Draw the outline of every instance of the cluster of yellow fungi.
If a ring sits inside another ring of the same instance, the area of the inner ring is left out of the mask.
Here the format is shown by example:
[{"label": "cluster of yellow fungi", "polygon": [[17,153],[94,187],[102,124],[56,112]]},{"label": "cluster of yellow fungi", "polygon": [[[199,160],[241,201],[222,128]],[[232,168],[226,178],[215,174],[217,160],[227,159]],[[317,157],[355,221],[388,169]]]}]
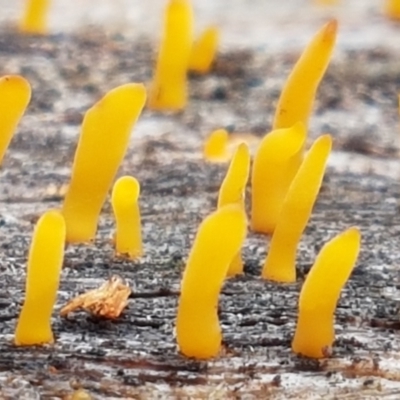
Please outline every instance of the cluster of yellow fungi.
[{"label": "cluster of yellow fungi", "polygon": [[[296,256],[298,243],[310,217],[321,186],[332,145],[331,135],[323,135],[316,139],[304,156],[308,122],[318,86],[328,66],[335,43],[337,28],[337,21],[332,19],[313,38],[294,67],[285,85],[279,100],[273,124],[273,130],[265,136],[259,145],[254,158],[251,174],[252,195],[251,226],[254,231],[272,235],[268,253],[262,269],[262,278],[284,283],[296,282]],[[233,233],[233,219],[227,217],[229,206],[231,211],[236,207],[236,214],[241,209],[245,222],[245,191],[250,169],[250,154],[247,144],[241,143],[235,152],[220,190],[218,200],[218,210],[204,220],[195,239],[182,280],[176,325],[178,346],[183,355],[200,359],[205,359],[217,356],[220,351],[222,339],[217,313],[218,298],[225,278],[243,273],[243,264],[240,254],[240,245],[246,237],[246,229]],[[341,291],[354,267],[360,247],[360,232],[355,228],[350,228],[327,243],[321,251],[305,282],[300,295],[298,321],[292,348],[294,352],[308,357],[319,358],[327,356],[334,340],[334,313]],[[206,160],[212,162],[223,162],[229,158],[227,149],[228,135],[225,130],[219,129],[212,133],[204,145],[203,155]],[[224,220],[220,213],[223,209],[226,214]]]},{"label": "cluster of yellow fungi", "polygon": [[[232,159],[220,188],[216,210],[205,218],[198,229],[183,275],[176,321],[176,336],[180,352],[187,357],[206,359],[217,356],[221,349],[222,336],[218,318],[218,299],[225,279],[243,273],[242,247],[247,234],[245,194],[250,172],[252,193],[250,226],[253,231],[272,236],[261,274],[262,278],[288,284],[296,281],[296,256],[298,243],[310,217],[321,186],[332,144],[330,135],[319,136],[305,154],[308,124],[318,86],[328,66],[336,40],[337,22],[333,19],[319,30],[304,51],[289,76],[279,99],[271,130],[260,142],[250,169],[251,155],[247,143],[239,144],[231,157],[227,149],[228,135],[227,130],[219,129],[212,133],[203,148],[203,157],[210,162],[225,162]],[[72,169],[71,178],[62,208],[45,212],[36,225],[30,250],[27,270],[25,299],[17,324],[14,341],[16,345],[51,344],[54,340],[50,322],[59,284],[65,243],[90,242],[95,238],[99,216],[111,188],[111,201],[116,223],[116,231],[114,237],[116,254],[135,259],[143,254],[139,205],[140,183],[132,176],[123,176],[113,183],[126,152],[132,130],[146,102],[146,90],[142,84],[129,83],[111,90],[88,111],[84,118]],[[322,248],[301,289],[297,324],[292,346],[293,352],[320,359],[329,353],[334,340],[334,313],[339,296],[355,265],[360,247],[360,232],[353,226],[335,237]],[[190,0],[169,0],[165,13],[164,29],[154,76],[149,93],[148,106],[155,110],[182,110],[187,102],[187,70],[202,74],[209,71],[218,48],[219,34],[217,27],[208,27],[196,41],[192,40],[193,16]],[[0,79],[0,107],[3,111],[0,123],[0,163],[3,158],[16,127],[30,100],[31,92],[29,83],[21,76],[6,76]],[[46,34],[46,18],[51,0],[28,0],[25,14],[20,24],[21,32],[33,34]],[[399,1],[387,0],[387,14],[393,17],[399,10]]]}]

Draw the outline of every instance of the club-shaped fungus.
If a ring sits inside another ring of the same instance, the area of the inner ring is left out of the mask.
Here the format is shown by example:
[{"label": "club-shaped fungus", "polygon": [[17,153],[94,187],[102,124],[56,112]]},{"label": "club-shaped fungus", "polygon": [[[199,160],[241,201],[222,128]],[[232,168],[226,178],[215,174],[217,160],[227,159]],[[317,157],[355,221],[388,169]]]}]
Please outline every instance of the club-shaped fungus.
[{"label": "club-shaped fungus", "polygon": [[138,200],[140,192],[140,183],[133,177],[129,176],[125,176],[118,179],[114,185],[112,193],[112,205],[116,222],[115,243],[116,253],[122,255],[128,256],[131,260],[141,256],[143,252],[142,245],[140,212],[139,207]]},{"label": "club-shaped fungus", "polygon": [[181,110],[186,106],[187,100],[187,73],[192,43],[192,27],[193,23],[192,6],[190,0],[169,0],[165,13],[164,31],[160,46],[156,68],[155,72],[149,93],[149,98],[148,105],[150,109],[157,110]]},{"label": "club-shaped fungus", "polygon": [[321,81],[328,66],[335,43],[337,31],[337,20],[331,20],[319,30],[308,45],[295,65],[286,82],[278,102],[273,124],[273,129],[287,128],[300,121],[304,123],[307,129],[309,117],[311,113],[317,89]]},{"label": "club-shaped fungus", "polygon": [[389,18],[395,20],[400,20],[400,0],[385,0],[384,11],[385,15]]},{"label": "club-shaped fungus", "polygon": [[241,205],[230,204],[219,209],[204,219],[199,228],[188,259],[181,283],[181,291],[178,308],[176,324],[177,342],[182,355],[199,359],[207,359],[217,356],[220,350],[222,337],[218,316],[218,298],[228,270],[229,264],[235,255],[239,252],[246,235],[246,217]]},{"label": "club-shaped fungus", "polygon": [[271,240],[269,251],[264,264],[262,272],[262,277],[273,281],[290,283],[296,281],[296,269],[295,262],[298,243],[310,217],[322,183],[327,161],[332,145],[332,140],[330,135],[323,135],[316,140],[306,155],[302,164],[300,167],[289,188],[281,209],[276,227]]},{"label": "club-shaped fungus", "polygon": [[275,130],[266,135],[261,142],[255,155],[252,168],[252,193],[251,224],[252,230],[260,233],[269,234],[273,233],[277,222],[280,211],[288,189],[301,163],[302,159],[303,149],[306,137],[306,130],[304,124],[300,122],[289,128]]},{"label": "club-shaped fungus", "polygon": [[189,63],[189,70],[193,71],[200,74],[205,74],[209,72],[216,55],[219,43],[219,29],[215,26],[209,26],[193,44],[190,56]]},{"label": "club-shaped fungus", "polygon": [[0,78],[0,108],[1,112],[0,127],[0,166],[2,162],[7,149],[18,124],[26,109],[31,97],[31,87],[28,81],[22,77],[17,75],[8,75]]},{"label": "club-shaped fungus", "polygon": [[51,4],[51,0],[26,0],[26,4],[23,16],[19,26],[20,31],[24,33],[31,34],[39,34],[39,35],[47,33],[47,18],[49,10]]},{"label": "club-shaped fungus", "polygon": [[120,165],[126,152],[132,129],[142,110],[146,100],[146,92],[143,85],[133,83],[120,86],[110,91],[86,113],[83,121],[82,128],[75,156],[70,184],[63,205],[62,212],[66,221],[68,242],[88,242],[92,240],[96,233],[99,214]]},{"label": "club-shaped fungus", "polygon": [[[229,168],[220,188],[218,200],[218,209],[229,204],[236,204],[242,207],[242,209],[245,213],[245,191],[250,169],[250,154],[249,149],[246,143],[241,143],[237,148],[232,158]],[[227,275],[232,276],[243,273],[243,263],[240,252],[234,256],[234,258],[230,264],[228,270]]]},{"label": "club-shaped fungus", "polygon": [[350,276],[356,262],[359,253],[361,237],[358,229],[353,227],[341,233],[324,245],[320,252],[303,285],[299,299],[299,310],[296,330],[292,344],[292,348],[295,353],[312,358],[322,358],[326,356],[334,341],[334,314],[341,291]]},{"label": "club-shaped fungus", "polygon": [[203,151],[203,157],[206,161],[214,163],[225,162],[229,161],[230,155],[228,148],[228,132],[224,129],[217,129],[210,134],[206,140],[204,144]]},{"label": "club-shaped fungus", "polygon": [[66,232],[66,228],[64,218],[60,212],[52,210],[45,213],[39,220],[35,228],[29,254],[27,270],[25,300],[18,321],[15,333],[14,343],[21,346],[28,345],[38,345],[48,343],[52,343],[54,340],[51,325],[51,316],[57,295],[64,254],[64,248]]}]

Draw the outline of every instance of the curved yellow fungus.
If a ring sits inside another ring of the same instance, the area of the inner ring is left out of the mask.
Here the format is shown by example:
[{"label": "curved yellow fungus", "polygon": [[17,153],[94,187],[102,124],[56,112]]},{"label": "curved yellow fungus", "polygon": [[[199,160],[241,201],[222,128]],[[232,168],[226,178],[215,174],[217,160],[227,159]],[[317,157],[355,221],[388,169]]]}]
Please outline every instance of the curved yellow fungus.
[{"label": "curved yellow fungus", "polygon": [[82,129],[75,156],[70,184],[64,202],[62,212],[66,221],[68,242],[88,242],[93,239],[96,233],[98,219],[100,212],[118,169],[126,152],[132,129],[142,110],[146,100],[146,92],[143,85],[133,83],[120,86],[107,93],[101,100],[88,110],[83,120]]},{"label": "curved yellow fungus", "polygon": [[[218,200],[218,209],[229,204],[236,204],[242,207],[242,208],[245,213],[245,191],[250,169],[250,154],[249,149],[246,143],[241,143],[238,147],[232,159],[226,175],[221,185]],[[243,264],[240,252],[238,252],[230,264],[227,274],[228,276],[232,276],[243,273]]]},{"label": "curved yellow fungus", "polygon": [[219,209],[204,219],[199,228],[184,272],[181,284],[181,293],[178,307],[176,324],[177,340],[180,351],[186,356],[201,359],[206,359],[217,356],[220,350],[222,335],[217,312],[219,295],[226,276],[229,264],[235,255],[239,252],[246,235],[246,216],[241,206],[230,204]]},{"label": "curved yellow fungus", "polygon": [[193,44],[190,56],[189,63],[189,70],[202,74],[209,72],[216,55],[218,47],[219,41],[219,29],[215,26],[209,26]]},{"label": "curved yellow fungus", "polygon": [[357,228],[353,227],[341,233],[324,245],[308,275],[300,293],[298,318],[296,330],[292,344],[293,351],[304,356],[315,358],[321,358],[326,357],[334,341],[334,314],[341,291],[349,278],[357,259],[360,247],[361,236]]},{"label": "curved yellow fungus", "polygon": [[287,128],[293,125],[299,121],[303,122],[307,129],[309,117],[311,113],[317,89],[321,81],[328,66],[335,43],[337,31],[337,20],[331,20],[320,30],[316,34],[303,52],[293,69],[286,82],[278,102],[273,124],[273,129]]},{"label": "curved yellow fungus", "polygon": [[164,30],[159,52],[155,73],[149,94],[149,99],[148,104],[149,108],[156,110],[181,110],[186,106],[187,100],[187,72],[192,43],[192,29],[193,19],[191,2],[188,0],[169,0],[165,13],[165,23]]},{"label": "curved yellow fungus", "polygon": [[33,34],[47,34],[47,18],[49,10],[51,4],[51,0],[26,0],[26,5],[24,14],[19,26],[20,31],[24,33]]},{"label": "curved yellow fungus", "polygon": [[16,75],[8,75],[0,78],[0,108],[1,112],[0,125],[0,165],[2,162],[6,151],[9,145],[16,128],[27,107],[31,98],[31,87],[28,81],[23,77]]},{"label": "curved yellow fungus", "polygon": [[129,176],[125,176],[118,179],[113,188],[112,195],[112,205],[116,222],[115,245],[117,254],[127,255],[129,258],[134,259],[141,256],[143,252],[142,246],[140,213],[138,201],[140,190],[140,183],[133,177]]},{"label": "curved yellow fungus", "polygon": [[206,161],[217,163],[220,162],[225,162],[229,160],[231,156],[228,150],[228,132],[224,129],[219,129],[212,132],[206,140],[204,144],[203,152],[203,156]]},{"label": "curved yellow fungus", "polygon": [[27,271],[25,300],[17,324],[14,341],[16,345],[38,345],[48,343],[52,343],[54,340],[51,328],[51,315],[56,300],[64,254],[64,246],[66,233],[66,229],[64,219],[60,212],[52,210],[47,212],[41,217],[36,225],[30,249]]},{"label": "curved yellow fungus", "polygon": [[300,122],[290,128],[275,130],[266,135],[261,142],[254,157],[251,182],[252,190],[251,226],[254,231],[267,234],[271,234],[275,229],[280,211],[288,189],[301,163],[304,143],[306,138],[306,132],[304,124]]},{"label": "curved yellow fungus", "polygon": [[385,0],[385,2],[384,11],[386,16],[394,20],[400,20],[400,0]]},{"label": "curved yellow fungus", "polygon": [[330,135],[323,135],[316,140],[306,155],[302,164],[299,169],[290,186],[280,212],[275,230],[271,240],[269,251],[262,272],[262,278],[280,282],[294,282],[296,279],[296,269],[295,264],[297,245],[309,219],[320,188],[322,183],[328,157],[330,153],[332,142]]}]

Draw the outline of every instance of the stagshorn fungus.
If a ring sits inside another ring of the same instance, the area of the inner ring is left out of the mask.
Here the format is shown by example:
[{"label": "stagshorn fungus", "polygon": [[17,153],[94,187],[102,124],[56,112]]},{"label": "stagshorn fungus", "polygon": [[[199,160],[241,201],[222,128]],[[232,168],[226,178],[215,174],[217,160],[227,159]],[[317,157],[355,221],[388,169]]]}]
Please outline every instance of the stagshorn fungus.
[{"label": "stagshorn fungus", "polygon": [[203,149],[203,158],[207,161],[213,163],[222,163],[226,162],[230,159],[231,155],[228,149],[228,133],[224,128],[215,130],[206,138]]},{"label": "stagshorn fungus", "polygon": [[134,177],[128,176],[123,176],[117,180],[113,187],[112,196],[112,206],[116,223],[116,231],[114,236],[116,253],[127,257],[133,259],[140,257],[143,253],[141,230],[141,221],[138,200],[140,192],[140,184]]},{"label": "stagshorn fungus", "polygon": [[52,343],[54,339],[51,327],[51,315],[56,300],[64,254],[64,250],[66,231],[65,222],[61,213],[57,211],[52,210],[45,213],[39,220],[35,228],[29,254],[26,279],[25,300],[18,321],[15,333],[14,343],[21,346],[38,345]]},{"label": "stagshorn fungus", "polygon": [[400,19],[400,0],[385,0],[384,8],[384,12],[387,17],[394,20],[399,21]]},{"label": "stagshorn fungus", "polygon": [[341,233],[324,245],[319,254],[305,281],[300,294],[298,318],[295,335],[292,344],[292,349],[295,353],[312,358],[321,358],[326,357],[335,339],[334,324],[334,315],[337,303],[342,289],[348,280],[355,265],[360,249],[361,236],[359,230],[354,227]]},{"label": "stagshorn fungus", "polygon": [[301,164],[304,144],[306,137],[306,132],[304,124],[300,122],[289,128],[275,130],[269,133],[264,137],[259,145],[254,158],[252,169],[251,184],[252,188],[251,223],[252,230],[261,233],[268,234],[272,234],[276,226],[279,214],[288,189]]},{"label": "stagshorn fungus", "polygon": [[336,40],[337,28],[337,20],[331,20],[318,31],[306,48],[297,62],[289,76],[285,84],[278,102],[273,124],[273,129],[286,128],[292,126],[299,121],[303,122],[307,128],[315,97],[319,84],[322,79],[329,64]]},{"label": "stagshorn fungus", "polygon": [[189,63],[189,70],[195,72],[199,74],[205,74],[209,72],[211,68],[217,53],[219,42],[219,29],[215,26],[210,26],[203,31],[201,35],[197,38],[193,44],[190,56]]},{"label": "stagshorn fungus", "polygon": [[19,29],[22,33],[42,35],[47,33],[48,29],[47,24],[48,15],[51,3],[51,0],[26,0],[25,8],[24,13],[21,20],[19,24]]},{"label": "stagshorn fungus", "polygon": [[28,81],[20,75],[8,75],[0,78],[0,109],[1,113],[0,124],[0,166],[2,163],[3,159],[17,126],[25,111],[31,99],[31,87]]},{"label": "stagshorn fungus", "polygon": [[178,307],[176,325],[177,342],[180,352],[185,356],[200,359],[207,359],[217,356],[220,350],[222,337],[218,316],[218,298],[229,267],[229,264],[240,249],[246,236],[246,216],[241,206],[230,204],[219,209],[204,219],[199,228],[190,253],[181,283],[181,292]]},{"label": "stagshorn fungus", "polygon": [[295,282],[296,278],[296,267],[295,263],[298,243],[310,217],[321,186],[328,158],[332,145],[332,140],[330,135],[323,135],[316,140],[306,155],[302,164],[300,167],[289,188],[281,209],[275,231],[272,237],[269,250],[262,271],[262,277],[273,281],[289,283]]},{"label": "stagshorn fungus", "polygon": [[178,111],[185,108],[187,101],[187,73],[190,54],[192,46],[192,34],[193,16],[191,2],[188,0],[169,0],[165,13],[164,30],[160,46],[155,72],[149,93],[148,108],[155,110],[171,110]]},{"label": "stagshorn fungus", "polygon": [[[245,191],[248,179],[250,167],[250,154],[249,149],[246,143],[241,143],[237,148],[233,156],[228,170],[220,188],[218,200],[218,209],[229,204],[236,204],[240,206],[245,213]],[[240,252],[234,256],[234,258],[230,264],[227,274],[228,276],[232,276],[243,273],[243,263]]]},{"label": "stagshorn fungus", "polygon": [[146,99],[146,92],[143,85],[133,83],[120,86],[107,93],[101,100],[88,110],[83,120],[82,129],[75,155],[71,179],[65,198],[62,211],[66,221],[68,242],[89,242],[95,237],[99,215],[113,181],[126,152],[132,130],[144,106]]}]

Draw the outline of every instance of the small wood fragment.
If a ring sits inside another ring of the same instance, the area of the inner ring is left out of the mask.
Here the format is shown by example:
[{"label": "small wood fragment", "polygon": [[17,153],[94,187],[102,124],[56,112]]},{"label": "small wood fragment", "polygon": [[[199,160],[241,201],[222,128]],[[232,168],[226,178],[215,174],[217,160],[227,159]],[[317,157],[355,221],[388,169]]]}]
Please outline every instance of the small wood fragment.
[{"label": "small wood fragment", "polygon": [[110,319],[115,319],[119,317],[128,304],[128,299],[131,293],[131,289],[123,281],[119,276],[112,276],[108,281],[104,283],[98,288],[87,292],[76,297],[68,302],[60,311],[60,316],[65,317],[70,313],[79,309],[82,309],[95,316]]}]

